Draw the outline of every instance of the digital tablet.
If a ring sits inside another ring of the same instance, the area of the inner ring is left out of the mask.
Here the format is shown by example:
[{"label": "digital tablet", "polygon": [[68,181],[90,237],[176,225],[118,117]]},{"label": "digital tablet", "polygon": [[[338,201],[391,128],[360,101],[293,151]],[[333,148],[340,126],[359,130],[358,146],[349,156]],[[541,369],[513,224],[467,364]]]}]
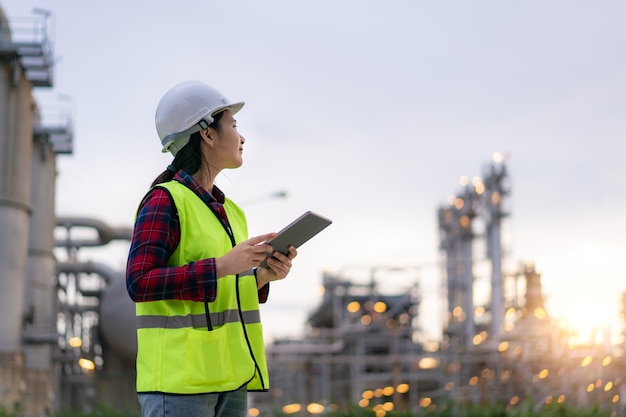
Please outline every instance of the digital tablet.
[{"label": "digital tablet", "polygon": [[[307,211],[280,231],[276,237],[266,242],[272,246],[274,251],[278,251],[284,254],[289,254],[288,247],[292,245],[297,248],[299,247],[328,226],[332,223],[332,221],[311,211]],[[263,260],[259,266],[267,268],[266,260]],[[267,256],[272,256],[268,252]]]}]

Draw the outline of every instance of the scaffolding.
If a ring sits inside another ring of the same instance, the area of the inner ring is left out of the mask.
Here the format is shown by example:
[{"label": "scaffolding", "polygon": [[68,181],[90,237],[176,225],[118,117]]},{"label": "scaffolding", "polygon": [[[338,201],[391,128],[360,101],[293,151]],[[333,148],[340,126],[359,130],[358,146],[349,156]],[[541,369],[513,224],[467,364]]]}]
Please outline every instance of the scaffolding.
[{"label": "scaffolding", "polygon": [[40,16],[13,20],[10,27],[8,23],[0,25],[0,60],[11,64],[13,74],[14,86],[18,79],[21,74],[36,87],[53,87],[54,59],[52,42],[49,33],[49,25],[50,13],[46,11],[35,9]]}]

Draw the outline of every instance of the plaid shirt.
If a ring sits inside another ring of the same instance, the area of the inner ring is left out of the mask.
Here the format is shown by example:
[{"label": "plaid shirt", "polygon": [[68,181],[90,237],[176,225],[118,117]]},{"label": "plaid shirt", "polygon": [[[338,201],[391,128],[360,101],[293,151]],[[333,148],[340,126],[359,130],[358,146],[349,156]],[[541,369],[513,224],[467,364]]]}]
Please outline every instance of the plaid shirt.
[{"label": "plaid shirt", "polygon": [[[207,258],[181,266],[167,267],[167,262],[178,246],[181,232],[178,214],[172,198],[167,189],[156,187],[150,190],[141,202],[136,218],[126,270],[126,281],[128,292],[134,302],[144,302],[170,299],[196,301],[204,301],[213,302],[217,294],[217,282],[215,258]],[[225,198],[223,192],[216,187],[213,188],[213,196],[205,190],[202,186],[183,170],[179,170],[174,179],[189,188],[208,205],[224,225],[230,226],[223,205]],[[261,288],[258,293],[260,302],[264,303],[267,299],[269,291],[269,284]]]}]

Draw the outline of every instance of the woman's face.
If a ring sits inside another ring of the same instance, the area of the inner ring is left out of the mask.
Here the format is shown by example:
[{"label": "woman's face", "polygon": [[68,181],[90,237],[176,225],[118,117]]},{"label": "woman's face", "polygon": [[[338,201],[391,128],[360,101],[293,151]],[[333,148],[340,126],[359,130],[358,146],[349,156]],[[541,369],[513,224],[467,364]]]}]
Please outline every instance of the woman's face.
[{"label": "woman's face", "polygon": [[210,165],[220,170],[231,168],[237,168],[241,166],[243,162],[242,155],[245,138],[239,134],[237,130],[236,121],[229,109],[225,110],[223,115],[219,122],[218,129],[209,128],[210,144],[212,146],[209,157]]}]

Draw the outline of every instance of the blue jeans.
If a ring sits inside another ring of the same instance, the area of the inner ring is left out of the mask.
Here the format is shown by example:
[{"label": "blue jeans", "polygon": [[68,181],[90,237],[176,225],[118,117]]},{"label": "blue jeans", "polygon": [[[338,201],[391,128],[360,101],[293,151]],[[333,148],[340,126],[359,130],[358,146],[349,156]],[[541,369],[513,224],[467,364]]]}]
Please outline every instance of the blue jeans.
[{"label": "blue jeans", "polygon": [[183,395],[156,393],[139,393],[138,397],[142,413],[142,417],[246,417],[248,412],[247,407],[247,390],[245,385],[238,390],[224,393],[204,394]]}]

